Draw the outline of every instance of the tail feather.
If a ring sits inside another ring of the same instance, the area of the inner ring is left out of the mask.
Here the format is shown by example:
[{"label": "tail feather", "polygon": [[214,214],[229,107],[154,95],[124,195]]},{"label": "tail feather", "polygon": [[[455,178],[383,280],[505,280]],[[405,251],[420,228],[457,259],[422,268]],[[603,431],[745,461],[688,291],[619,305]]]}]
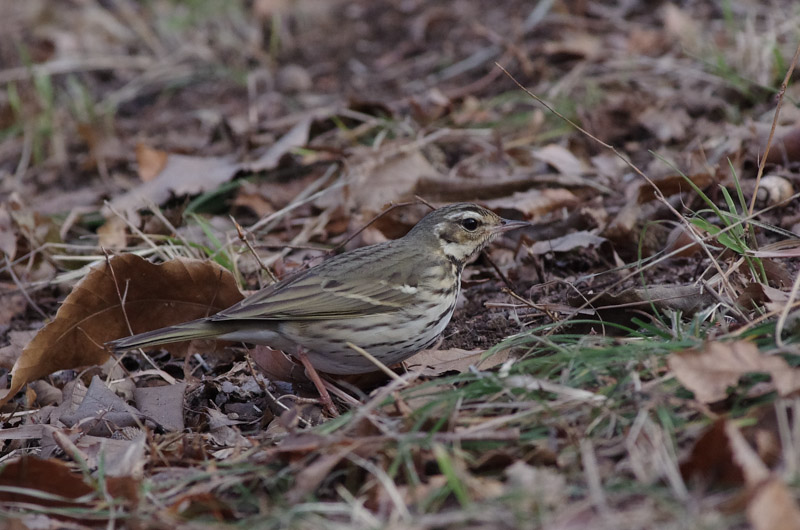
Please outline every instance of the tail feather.
[{"label": "tail feather", "polygon": [[166,327],[146,332],[115,340],[107,343],[114,352],[119,352],[139,348],[143,348],[198,339],[209,339],[224,334],[226,330],[205,319],[201,319],[181,324]]}]

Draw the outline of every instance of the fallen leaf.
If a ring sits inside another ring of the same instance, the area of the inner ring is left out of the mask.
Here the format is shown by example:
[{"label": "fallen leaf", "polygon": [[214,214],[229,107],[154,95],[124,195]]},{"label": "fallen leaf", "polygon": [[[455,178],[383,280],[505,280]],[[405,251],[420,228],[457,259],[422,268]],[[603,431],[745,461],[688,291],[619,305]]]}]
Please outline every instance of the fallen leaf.
[{"label": "fallen leaf", "polygon": [[800,510],[793,494],[782,480],[774,477],[764,483],[757,486],[748,504],[746,514],[754,530],[800,530]]},{"label": "fallen leaf", "polygon": [[693,120],[683,108],[663,108],[651,107],[642,112],[638,117],[638,121],[644,128],[648,130],[660,141],[664,143],[682,140],[686,134],[687,130],[690,130]]},{"label": "fallen leaf", "polygon": [[748,443],[741,432],[732,421],[726,421],[725,430],[732,451],[733,461],[742,469],[746,483],[750,488],[750,498],[747,508],[747,516],[755,530],[800,530],[800,511],[794,498],[783,481],[776,476],[771,475],[769,470],[756,452]]},{"label": "fallen leaf", "polygon": [[278,164],[283,156],[287,154],[293,149],[304,146],[308,141],[312,119],[311,117],[306,117],[296,124],[266,151],[254,161],[242,163],[241,169],[253,172],[260,172],[269,170],[275,168]]},{"label": "fallen leaf", "polygon": [[800,389],[800,370],[793,368],[781,357],[762,355],[754,344],[744,341],[734,342],[709,342],[702,351],[692,349],[670,354],[667,363],[682,385],[694,393],[697,400],[706,403],[713,403],[724,399],[728,396],[727,389],[737,384],[740,377],[748,373],[756,372],[769,374],[779,394],[785,397]]},{"label": "fallen leaf", "polygon": [[0,348],[0,368],[11,369],[19,358],[26,344],[30,342],[37,332],[36,330],[26,330],[24,331],[9,331],[7,337],[9,341],[9,345]]},{"label": "fallen leaf", "polygon": [[168,506],[168,510],[173,516],[177,516],[185,520],[190,520],[203,519],[211,517],[218,521],[225,521],[230,519],[233,515],[233,511],[228,504],[213,493],[209,492],[192,492],[180,496]]},{"label": "fallen leaf", "polygon": [[68,426],[73,426],[85,420],[96,420],[87,422],[87,431],[90,435],[110,437],[120,428],[139,425],[144,419],[141,414],[108,388],[98,376],[94,376],[82,401],[75,412],[61,416],[61,421]]},{"label": "fallen leaf", "polygon": [[587,170],[582,162],[566,148],[557,144],[550,144],[540,149],[535,149],[532,153],[533,157],[548,164],[556,169],[559,173],[567,175],[581,175]]},{"label": "fallen leaf", "polygon": [[[240,171],[265,171],[276,167],[282,156],[288,153],[291,149],[305,145],[310,130],[311,118],[306,118],[297,124],[255,161],[247,162],[237,162],[233,156],[215,157],[205,157],[184,155],[171,153],[167,155],[166,161],[161,169],[154,177],[111,201],[110,206],[116,210],[128,213],[145,206],[150,202],[160,204],[174,195],[192,195],[211,190],[228,181]],[[110,213],[106,208],[105,215],[110,218]],[[148,166],[154,168],[159,164],[153,163]]]},{"label": "fallen leaf", "polygon": [[661,311],[668,310],[680,311],[689,316],[713,304],[718,302],[718,298],[708,292],[708,289],[700,285],[679,285],[666,284],[662,285],[654,285],[644,288],[630,288],[616,294],[604,293],[596,298],[590,293],[584,293],[569,299],[570,303],[576,306],[581,306],[589,299],[593,299],[591,307],[596,310],[620,309],[625,310],[650,311],[652,306]]},{"label": "fallen leaf", "polygon": [[286,500],[290,505],[294,505],[302,501],[309,495],[314,492],[321,483],[340,462],[358,446],[358,441],[353,444],[340,447],[337,451],[323,453],[312,463],[304,466],[299,472],[294,475],[294,486],[285,495]]},{"label": "fallen leaf", "polygon": [[[719,419],[697,440],[688,460],[681,464],[681,473],[685,479],[696,477],[701,479],[704,484],[729,486],[734,485],[743,485],[747,487],[747,517],[754,529],[761,530],[800,530],[800,510],[785,483],[772,473],[759,454],[750,444],[743,433],[732,420]],[[749,426],[751,433],[750,438],[758,434]]]},{"label": "fallen leaf", "polygon": [[185,381],[171,385],[152,387],[142,387],[134,389],[134,398],[138,409],[149,418],[151,418],[168,431],[182,431],[184,427],[184,395],[186,387]]},{"label": "fallen leaf", "polygon": [[719,419],[712,424],[696,441],[687,460],[680,464],[681,474],[686,481],[694,477],[701,479],[704,483],[709,482],[722,485],[740,485],[744,483],[744,475],[742,470],[733,460],[732,451],[726,431],[727,420]]},{"label": "fallen leaf", "polygon": [[443,350],[423,350],[405,361],[410,371],[420,371],[429,376],[434,376],[453,371],[463,373],[469,370],[472,365],[481,370],[486,370],[503,363],[509,358],[510,350],[502,350],[482,360],[486,350],[477,349],[473,350],[465,350],[457,348]]},{"label": "fallen leaf", "polygon": [[561,237],[545,241],[536,241],[528,250],[529,254],[534,255],[544,255],[550,253],[561,253],[570,252],[582,248],[599,248],[604,244],[609,245],[608,240],[604,238],[587,231],[580,231],[571,233]]},{"label": "fallen leaf", "polygon": [[[0,405],[5,403],[28,382],[47,375],[55,371],[100,364],[108,360],[108,352],[104,346],[106,342],[134,333],[138,333],[206,316],[228,307],[242,299],[234,278],[228,271],[210,261],[177,259],[158,265],[132,254],[119,255],[92,269],[63,302],[54,319],[39,332],[23,351],[13,368],[10,391],[0,400]],[[125,294],[124,312],[120,299]]]},{"label": "fallen leaf", "polygon": [[[168,200],[171,196],[192,195],[211,190],[228,181],[239,171],[241,166],[232,156],[218,157],[204,157],[174,154],[169,155],[163,170],[153,179],[145,182],[125,193],[116,197],[110,202],[110,206],[116,211],[126,213],[135,211],[151,203],[160,204]],[[109,218],[112,213],[104,211],[104,215]]]},{"label": "fallen leaf", "polygon": [[360,156],[366,159],[360,169],[354,173],[353,178],[349,183],[350,198],[359,209],[367,208],[373,210],[389,203],[402,201],[411,198],[415,191],[418,181],[421,177],[434,175],[438,173],[418,149],[399,153],[391,153],[391,149],[396,148],[396,144],[391,144],[385,148],[390,154],[383,160],[383,151],[375,153],[365,149]]},{"label": "fallen leaf", "polygon": [[484,201],[483,204],[490,209],[513,209],[518,211],[528,218],[538,217],[562,208],[576,206],[579,202],[578,197],[568,190],[563,188],[548,188],[544,189],[533,189],[525,191],[518,191],[507,197]]},{"label": "fallen leaf", "polygon": [[104,249],[117,250],[121,250],[127,247],[127,222],[118,216],[113,216],[107,220],[104,224],[97,229],[98,241],[99,245]]},{"label": "fallen leaf", "polygon": [[166,165],[169,155],[166,151],[155,149],[142,143],[137,143],[136,148],[136,156],[139,176],[143,182],[148,182],[154,179],[162,172]]},{"label": "fallen leaf", "polygon": [[304,374],[304,369],[296,363],[291,360],[284,352],[262,345],[256,345],[250,352],[251,357],[259,369],[270,379],[289,382],[307,382],[308,378]]},{"label": "fallen leaf", "polygon": [[789,299],[789,293],[761,283],[752,282],[743,290],[737,299],[737,303],[742,307],[749,309],[762,305],[772,312],[778,313],[784,309]]},{"label": "fallen leaf", "polygon": [[[39,506],[58,507],[69,507],[88,506],[92,503],[80,498],[96,491],[82,479],[82,475],[71,471],[65,463],[54,459],[41,459],[30,456],[25,456],[17,460],[5,464],[0,472],[0,486],[6,487],[0,492],[0,503],[26,503]],[[107,493],[111,498],[122,498],[134,501],[137,496],[137,482],[127,477],[107,477],[105,482]],[[38,496],[37,493],[47,493],[63,498],[59,499]],[[20,490],[31,490],[30,495]],[[80,512],[76,512],[75,517],[80,518]],[[68,512],[62,512],[63,516],[68,517]],[[13,492],[5,488],[14,488]]]},{"label": "fallen leaf", "polygon": [[[112,477],[141,477],[146,462],[145,455],[145,443],[147,438],[143,432],[136,429],[137,435],[132,439],[101,437],[86,435],[82,435],[77,439],[75,444],[87,458],[86,463],[90,468],[97,468],[102,461],[104,475]],[[118,432],[123,433],[131,429],[126,429]]]},{"label": "fallen leaf", "polygon": [[[4,466],[0,473],[0,485],[31,490],[31,495],[15,491],[0,491],[0,502],[6,503],[19,502],[31,503],[42,506],[74,506],[79,504],[75,499],[93,492],[92,488],[84,482],[79,474],[73,473],[65,463],[55,460],[44,460],[33,457],[23,457]],[[63,497],[64,501],[45,498],[38,498],[32,495],[38,492],[43,492]]]}]

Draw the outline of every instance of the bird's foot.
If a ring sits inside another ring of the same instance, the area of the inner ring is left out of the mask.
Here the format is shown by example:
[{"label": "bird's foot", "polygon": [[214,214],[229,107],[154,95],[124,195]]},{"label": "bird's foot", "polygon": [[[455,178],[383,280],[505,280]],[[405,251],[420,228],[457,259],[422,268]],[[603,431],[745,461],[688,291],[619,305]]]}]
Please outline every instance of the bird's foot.
[{"label": "bird's foot", "polygon": [[334,417],[339,417],[339,412],[333,403],[333,402],[324,382],[317,371],[312,365],[305,352],[301,349],[299,349],[296,355],[305,368],[306,373],[313,383],[320,394],[320,399],[325,409]]}]

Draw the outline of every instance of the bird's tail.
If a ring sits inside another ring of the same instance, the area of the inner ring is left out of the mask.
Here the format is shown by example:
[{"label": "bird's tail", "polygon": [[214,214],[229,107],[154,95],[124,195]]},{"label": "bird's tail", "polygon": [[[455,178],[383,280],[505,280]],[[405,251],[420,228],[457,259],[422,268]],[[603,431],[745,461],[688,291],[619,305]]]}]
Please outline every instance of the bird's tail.
[{"label": "bird's tail", "polygon": [[219,326],[205,318],[138,334],[108,342],[107,345],[115,352],[120,352],[138,348],[145,348],[172,343],[198,339],[208,339],[218,337],[226,332],[225,326]]}]

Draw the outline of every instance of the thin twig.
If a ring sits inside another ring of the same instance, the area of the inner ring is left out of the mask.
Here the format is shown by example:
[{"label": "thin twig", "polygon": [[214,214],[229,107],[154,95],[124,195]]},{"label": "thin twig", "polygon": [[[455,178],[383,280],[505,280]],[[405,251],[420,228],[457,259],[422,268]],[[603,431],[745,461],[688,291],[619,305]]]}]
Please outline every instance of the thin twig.
[{"label": "thin twig", "polygon": [[239,240],[245,244],[248,249],[257,261],[262,269],[267,273],[272,283],[277,283],[278,279],[274,274],[269,267],[265,265],[248,240],[245,232],[242,226],[236,221],[232,215],[229,216],[237,231]]},{"label": "thin twig", "polygon": [[394,209],[411,205],[416,204],[416,202],[404,202],[402,203],[392,204],[383,211],[372,218],[369,222],[365,224],[341,243],[328,252],[335,253],[344,247],[344,246],[379,219],[386,215]]},{"label": "thin twig", "polygon": [[405,387],[405,382],[402,377],[391,370],[383,363],[375,357],[362,348],[348,341],[346,345],[360,354],[375,365],[379,369],[388,376],[396,381],[401,381]]},{"label": "thin twig", "polygon": [[757,194],[766,163],[768,155],[769,154],[776,129],[786,90],[789,81],[800,56],[800,45],[799,43],[794,55],[777,96],[777,102],[775,112],[765,150],[758,167],[755,186],[747,214],[752,215],[755,205]]},{"label": "thin twig", "polygon": [[49,318],[48,316],[30,297],[25,288],[22,284],[14,271],[11,263],[7,255],[5,255],[6,269],[17,287],[30,306],[45,319]]}]

